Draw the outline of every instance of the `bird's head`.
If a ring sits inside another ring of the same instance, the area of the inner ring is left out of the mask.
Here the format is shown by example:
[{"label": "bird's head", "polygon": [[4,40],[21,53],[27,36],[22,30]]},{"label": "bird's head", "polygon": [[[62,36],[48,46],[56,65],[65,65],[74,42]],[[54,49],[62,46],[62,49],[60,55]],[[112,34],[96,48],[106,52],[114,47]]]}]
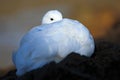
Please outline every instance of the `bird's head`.
[{"label": "bird's head", "polygon": [[62,20],[62,16],[61,12],[60,12],[57,10],[51,10],[49,11],[44,15],[42,20],[42,24],[47,24],[51,23]]}]

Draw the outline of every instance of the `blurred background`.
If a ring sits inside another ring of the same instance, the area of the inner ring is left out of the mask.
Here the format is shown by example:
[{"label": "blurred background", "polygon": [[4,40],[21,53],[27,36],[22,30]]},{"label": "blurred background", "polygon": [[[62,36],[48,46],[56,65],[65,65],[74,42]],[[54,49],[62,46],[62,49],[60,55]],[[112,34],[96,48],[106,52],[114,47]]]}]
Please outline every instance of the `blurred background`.
[{"label": "blurred background", "polygon": [[12,58],[12,53],[18,48],[20,40],[25,33],[33,27],[41,24],[42,17],[47,11],[52,9],[56,9],[62,12],[63,16],[69,18],[78,20],[86,26],[90,31],[94,37],[96,39],[101,38],[105,38],[111,41],[119,43],[120,39],[120,0],[0,0],[0,74],[6,71],[7,71],[13,67]]}]

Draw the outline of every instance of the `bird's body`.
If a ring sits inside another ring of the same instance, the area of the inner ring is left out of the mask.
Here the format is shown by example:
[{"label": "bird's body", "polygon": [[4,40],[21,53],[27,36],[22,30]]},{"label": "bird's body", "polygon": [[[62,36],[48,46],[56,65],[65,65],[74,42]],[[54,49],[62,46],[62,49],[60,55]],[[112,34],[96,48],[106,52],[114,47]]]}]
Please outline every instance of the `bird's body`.
[{"label": "bird's body", "polygon": [[78,53],[78,54],[90,57],[93,54],[94,50],[94,41],[90,33],[86,27],[79,22],[78,21],[65,18],[65,19],[60,20],[52,23],[44,24],[43,24],[39,26],[35,27],[28,32],[23,38],[21,41],[20,46],[16,53],[13,54],[13,61],[16,66],[17,70],[17,75],[20,76],[27,72],[31,71],[32,70],[43,66],[48,63],[52,61],[59,62],[65,58],[69,53],[74,52]]}]

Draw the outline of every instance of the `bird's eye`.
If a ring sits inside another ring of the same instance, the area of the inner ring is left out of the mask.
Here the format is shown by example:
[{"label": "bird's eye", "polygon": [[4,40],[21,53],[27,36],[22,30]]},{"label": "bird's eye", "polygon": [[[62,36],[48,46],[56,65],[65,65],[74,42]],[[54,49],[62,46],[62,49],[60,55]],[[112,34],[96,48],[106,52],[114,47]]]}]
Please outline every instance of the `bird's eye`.
[{"label": "bird's eye", "polygon": [[55,19],[51,18],[49,19],[52,21]]}]

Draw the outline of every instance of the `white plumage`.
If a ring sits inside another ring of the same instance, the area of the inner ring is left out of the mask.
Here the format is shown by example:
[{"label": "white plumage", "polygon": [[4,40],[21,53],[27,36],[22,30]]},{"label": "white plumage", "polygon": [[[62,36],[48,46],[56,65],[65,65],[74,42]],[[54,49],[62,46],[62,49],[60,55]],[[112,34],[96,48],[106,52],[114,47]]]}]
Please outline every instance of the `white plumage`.
[{"label": "white plumage", "polygon": [[48,63],[52,61],[59,62],[65,58],[69,53],[74,52],[79,53],[77,54],[83,55],[89,57],[93,54],[94,50],[94,41],[92,36],[86,27],[79,22],[78,21],[65,18],[62,18],[62,14],[59,11],[55,10],[50,10],[52,11],[48,11],[43,18],[42,23],[40,26],[35,27],[32,29],[22,38],[19,49],[13,55],[13,61],[17,69],[16,75],[20,76],[32,70],[43,66]]}]

